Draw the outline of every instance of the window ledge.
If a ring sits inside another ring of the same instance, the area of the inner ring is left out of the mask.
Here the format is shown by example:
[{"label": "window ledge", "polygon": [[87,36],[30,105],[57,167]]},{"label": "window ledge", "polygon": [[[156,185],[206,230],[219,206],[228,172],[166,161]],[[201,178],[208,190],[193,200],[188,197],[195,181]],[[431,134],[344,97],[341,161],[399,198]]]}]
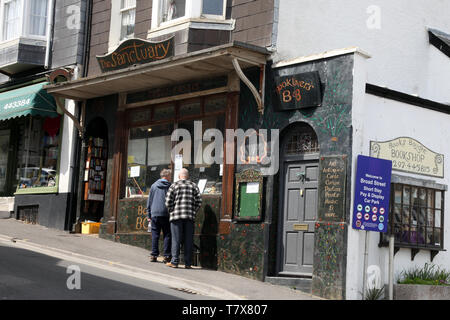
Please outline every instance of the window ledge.
[{"label": "window ledge", "polygon": [[199,29],[218,30],[222,30],[229,31],[234,30],[235,26],[235,20],[233,19],[226,20],[205,18],[186,18],[188,19],[177,20],[172,23],[168,22],[163,25],[148,31],[147,39],[153,38],[169,34],[178,31],[186,29]]},{"label": "window ledge", "polygon": [[54,186],[56,187],[43,187],[27,188],[19,189],[13,194],[16,195],[37,194],[43,194],[54,193],[58,193],[58,187]]},{"label": "window ledge", "polygon": [[46,46],[46,40],[44,36],[44,38],[36,36],[22,36],[20,37],[8,40],[0,41],[0,49],[1,49],[20,44],[32,45],[37,46]]}]

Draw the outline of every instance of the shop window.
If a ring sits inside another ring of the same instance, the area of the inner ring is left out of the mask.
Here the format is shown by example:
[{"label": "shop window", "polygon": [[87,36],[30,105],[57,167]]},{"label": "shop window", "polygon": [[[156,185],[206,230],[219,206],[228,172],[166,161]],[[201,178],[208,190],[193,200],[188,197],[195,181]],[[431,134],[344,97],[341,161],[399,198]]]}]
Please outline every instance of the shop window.
[{"label": "shop window", "polygon": [[127,169],[128,167],[126,189],[126,197],[131,197],[147,195],[152,184],[159,179],[160,170],[169,168],[171,161],[171,136],[173,129],[173,124],[166,124],[164,125],[158,125],[135,128],[130,129],[128,145]]},{"label": "shop window", "polygon": [[[176,181],[177,164],[188,169],[190,173],[190,179],[201,187],[204,194],[222,194],[222,172],[223,152],[222,148],[214,148],[215,134],[210,138],[204,139],[205,132],[209,129],[215,129],[220,131],[222,138],[225,134],[225,122],[226,96],[217,95],[203,98],[182,101],[175,103],[152,106],[135,110],[129,114],[129,128],[125,198],[147,196],[151,185],[157,180],[162,169],[170,168],[173,172],[173,177]],[[173,147],[184,141],[182,137],[177,141],[171,141],[172,135],[175,129],[184,129],[184,133],[188,132],[190,140],[189,149],[181,149],[179,154],[182,155],[182,163],[175,163],[175,155],[171,155]],[[223,147],[223,141],[217,141],[219,146]],[[195,125],[197,120],[197,132]]]},{"label": "shop window", "polygon": [[[398,183],[393,183],[391,186],[391,206],[389,227],[394,233],[396,247],[418,248],[439,250],[443,250],[443,236],[444,194],[443,190],[434,189]],[[388,240],[386,235],[382,235],[382,243],[386,244]]]},{"label": "shop window", "polygon": [[18,165],[16,173],[17,185],[17,192],[30,190],[41,191],[55,192],[57,189],[57,168],[59,153],[61,116],[54,118],[30,117],[20,123],[19,130]]},{"label": "shop window", "polygon": [[[192,140],[190,153],[183,149],[183,167],[189,170],[190,180],[201,186],[203,194],[222,194],[222,170],[223,154],[221,154],[221,150],[211,150],[210,155],[208,147],[213,141],[203,141],[200,136],[197,137],[194,133],[194,121],[185,121],[178,124],[178,128],[185,129],[189,132]],[[202,129],[201,133],[203,138],[206,130],[211,129],[218,129],[222,134],[225,132],[224,127],[224,117],[208,117],[196,121],[201,121]],[[221,159],[221,160],[210,163],[214,159]],[[205,156],[210,156],[212,159],[205,159]],[[202,147],[195,149],[196,144]]]}]

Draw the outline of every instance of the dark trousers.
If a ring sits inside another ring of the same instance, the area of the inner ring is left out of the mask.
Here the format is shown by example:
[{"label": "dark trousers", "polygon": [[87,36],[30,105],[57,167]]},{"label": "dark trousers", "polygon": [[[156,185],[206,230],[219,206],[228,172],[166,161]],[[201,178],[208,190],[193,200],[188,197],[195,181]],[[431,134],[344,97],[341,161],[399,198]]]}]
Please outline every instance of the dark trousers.
[{"label": "dark trousers", "polygon": [[151,256],[159,256],[159,242],[161,230],[163,233],[164,241],[163,252],[164,257],[171,257],[171,231],[170,226],[169,217],[156,216],[151,218],[152,222],[151,231],[152,229],[152,249]]},{"label": "dark trousers", "polygon": [[186,266],[191,266],[192,262],[193,239],[194,231],[194,222],[189,219],[171,220],[172,244],[172,263],[177,265],[179,264],[180,246],[182,242],[184,246],[184,257]]}]

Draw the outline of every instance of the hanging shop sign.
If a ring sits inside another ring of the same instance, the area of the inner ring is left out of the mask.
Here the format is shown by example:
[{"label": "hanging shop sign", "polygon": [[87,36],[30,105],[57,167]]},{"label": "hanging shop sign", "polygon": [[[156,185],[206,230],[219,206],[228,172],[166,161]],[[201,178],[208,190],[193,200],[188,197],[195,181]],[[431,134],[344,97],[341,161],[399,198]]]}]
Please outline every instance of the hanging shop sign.
[{"label": "hanging shop sign", "polygon": [[432,151],[416,140],[408,137],[401,137],[385,142],[371,141],[370,148],[370,154],[372,157],[390,160],[392,161],[392,168],[393,170],[429,176],[444,178],[444,155]]},{"label": "hanging shop sign", "polygon": [[161,42],[152,42],[139,39],[129,39],[120,44],[113,52],[103,56],[98,56],[96,57],[102,72],[112,71],[125,68],[134,65],[147,63],[164,59],[174,55],[174,36],[169,39]]},{"label": "hanging shop sign", "polygon": [[275,90],[278,96],[281,110],[292,110],[320,106],[322,101],[320,78],[318,71],[314,71],[286,76],[275,76]]},{"label": "hanging shop sign", "polygon": [[353,218],[353,228],[359,230],[380,232],[387,233],[389,210],[390,188],[392,169],[392,161],[388,160],[380,159],[359,155],[357,159],[357,168],[355,186]]}]

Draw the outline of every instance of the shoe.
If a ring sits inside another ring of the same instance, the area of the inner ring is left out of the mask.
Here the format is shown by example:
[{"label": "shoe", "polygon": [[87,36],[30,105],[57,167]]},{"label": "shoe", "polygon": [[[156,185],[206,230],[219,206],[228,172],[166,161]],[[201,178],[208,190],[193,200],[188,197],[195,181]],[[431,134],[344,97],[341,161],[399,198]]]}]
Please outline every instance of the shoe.
[{"label": "shoe", "polygon": [[186,264],[185,269],[192,269],[192,267],[187,265]]},{"label": "shoe", "polygon": [[166,264],[171,262],[171,257],[164,257],[164,258],[163,262],[166,263]]},{"label": "shoe", "polygon": [[170,262],[165,264],[167,265],[166,266],[173,268],[178,268],[178,265],[176,264],[174,264]]},{"label": "shoe", "polygon": [[151,256],[150,259],[151,262],[157,262],[157,257],[155,256]]}]

